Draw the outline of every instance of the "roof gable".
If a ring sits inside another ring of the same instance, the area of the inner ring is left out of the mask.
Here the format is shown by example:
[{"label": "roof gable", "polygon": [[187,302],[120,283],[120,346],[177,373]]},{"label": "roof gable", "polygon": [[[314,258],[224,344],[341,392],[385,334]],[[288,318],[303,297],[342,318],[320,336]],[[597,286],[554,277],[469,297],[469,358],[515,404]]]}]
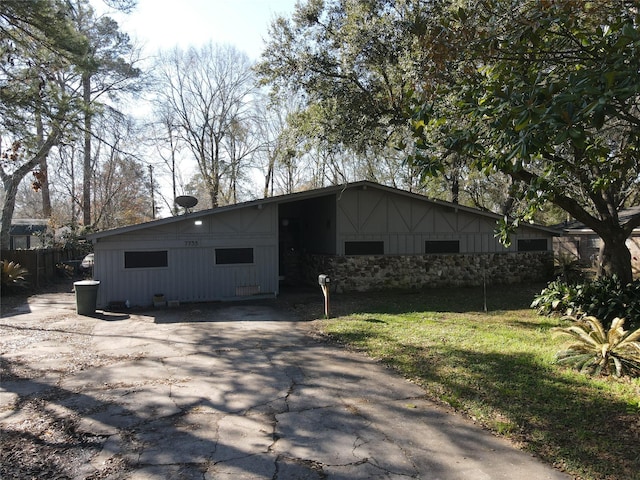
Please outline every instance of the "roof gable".
[{"label": "roof gable", "polygon": [[[431,199],[423,195],[368,181],[360,181],[341,185],[325,187],[311,190],[298,192],[260,199],[199,211],[177,216],[169,217],[152,221],[94,233],[87,235],[88,240],[96,240],[101,238],[135,232],[139,230],[159,227],[183,221],[187,219],[192,220],[212,215],[216,215],[235,210],[250,208],[260,208],[264,205],[286,203],[332,195],[340,197],[340,193],[348,189],[376,189],[392,194],[412,198],[442,208],[447,208],[457,211],[462,211],[497,222],[502,216],[493,213],[440,200]],[[558,234],[557,229],[530,224],[523,227],[541,230],[548,234]]]}]

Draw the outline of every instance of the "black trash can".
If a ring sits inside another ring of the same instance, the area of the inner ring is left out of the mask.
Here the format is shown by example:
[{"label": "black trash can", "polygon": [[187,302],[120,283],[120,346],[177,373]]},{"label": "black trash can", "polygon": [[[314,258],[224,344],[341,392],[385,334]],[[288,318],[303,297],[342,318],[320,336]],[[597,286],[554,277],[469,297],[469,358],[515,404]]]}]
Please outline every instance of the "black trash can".
[{"label": "black trash can", "polygon": [[100,282],[93,280],[85,280],[74,282],[74,286],[76,298],[77,315],[91,315],[95,314],[97,301],[97,293]]}]

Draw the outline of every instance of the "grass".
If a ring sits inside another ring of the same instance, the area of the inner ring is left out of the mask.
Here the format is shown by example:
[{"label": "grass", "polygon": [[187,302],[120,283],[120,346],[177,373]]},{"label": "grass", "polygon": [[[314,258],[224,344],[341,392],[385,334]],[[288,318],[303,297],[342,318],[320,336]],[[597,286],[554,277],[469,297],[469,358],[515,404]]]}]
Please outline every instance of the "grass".
[{"label": "grass", "polygon": [[483,293],[481,289],[451,289],[334,296],[332,300],[333,318],[321,322],[321,328],[334,339],[379,359],[422,386],[428,397],[453,407],[499,435],[505,436],[543,460],[581,479],[640,479],[640,379],[592,378],[554,364],[555,353],[562,348],[565,340],[552,334],[549,329],[562,323],[559,319],[539,316],[527,306],[544,285],[502,287],[489,290],[487,297],[488,312],[484,311]]}]

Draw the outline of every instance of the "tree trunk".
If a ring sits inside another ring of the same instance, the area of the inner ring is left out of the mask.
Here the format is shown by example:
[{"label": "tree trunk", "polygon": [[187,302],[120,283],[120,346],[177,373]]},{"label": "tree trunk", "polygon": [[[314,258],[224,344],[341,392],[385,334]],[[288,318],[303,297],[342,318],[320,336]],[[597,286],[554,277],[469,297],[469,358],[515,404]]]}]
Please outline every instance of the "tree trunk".
[{"label": "tree trunk", "polygon": [[598,266],[598,276],[607,275],[616,275],[623,286],[633,281],[633,276],[631,262],[631,255],[626,243],[627,238],[622,234],[617,235],[612,235],[602,236],[603,246],[600,253],[600,262]]},{"label": "tree trunk", "polygon": [[70,169],[71,191],[71,224],[74,230],[77,224],[76,222],[77,212],[77,203],[76,188],[75,165],[74,167],[75,159],[75,153],[73,153],[71,157],[70,164]]},{"label": "tree trunk", "polygon": [[48,170],[47,159],[45,158],[40,165],[41,179],[42,206],[42,212],[43,218],[50,218],[52,215],[52,208],[50,190],[49,185]]},{"label": "tree trunk", "polygon": [[0,229],[0,247],[2,250],[6,250],[10,249],[10,231],[15,205],[16,196],[21,179],[12,175],[12,176],[5,178],[3,182],[4,192],[4,199]]},{"label": "tree trunk", "polygon": [[459,202],[460,178],[457,172],[455,172],[451,180],[451,201],[452,203],[457,205]]},{"label": "tree trunk", "polygon": [[83,93],[83,99],[85,111],[84,114],[84,141],[83,164],[83,224],[87,226],[91,225],[91,180],[92,176],[91,153],[91,115],[90,111],[91,91],[91,75],[87,73],[82,75]]},{"label": "tree trunk", "polygon": [[[213,141],[212,158],[209,172],[201,166],[201,171],[205,179],[205,181],[209,189],[209,193],[211,201],[211,208],[217,208],[219,203],[220,181],[221,176],[220,153],[220,146],[221,138],[214,138]],[[206,165],[206,158],[203,154],[203,156],[201,165]]]},{"label": "tree trunk", "polygon": [[460,184],[460,175],[462,159],[457,153],[455,153],[453,159],[451,166],[451,173],[448,179],[450,183],[451,203],[455,204],[459,204]]},{"label": "tree trunk", "polygon": [[10,243],[10,231],[15,205],[16,195],[20,184],[27,174],[40,164],[47,155],[51,149],[58,141],[60,134],[60,130],[54,130],[40,146],[40,148],[32,158],[17,169],[10,175],[6,174],[0,165],[0,175],[5,193],[2,208],[2,216],[0,222],[0,249],[9,249]]},{"label": "tree trunk", "polygon": [[[597,276],[605,276],[616,275],[624,286],[633,280],[633,273],[631,263],[631,255],[627,246],[626,241],[637,224],[628,222],[624,225],[621,225],[617,216],[612,216],[605,213],[601,213],[603,220],[594,217],[577,204],[575,200],[562,196],[558,196],[553,199],[553,203],[560,207],[586,226],[592,229],[601,239],[603,243],[600,253],[597,271]],[[615,211],[615,206],[609,205],[609,211]]]},{"label": "tree trunk", "polygon": [[218,194],[215,190],[215,188],[210,186],[209,189],[210,200],[211,204],[211,208],[217,208],[218,206]]},{"label": "tree trunk", "polygon": [[273,178],[275,159],[275,153],[268,152],[268,164],[267,171],[265,177],[265,182],[264,186],[263,197],[266,198],[270,196],[269,193],[270,191],[273,192]]},{"label": "tree trunk", "polygon": [[[42,206],[42,212],[43,218],[50,218],[52,214],[52,209],[49,184],[47,158],[46,155],[39,164],[41,176],[40,179],[41,184]],[[44,143],[44,132],[41,115],[38,109],[35,116],[37,141],[38,149],[41,149]]]}]

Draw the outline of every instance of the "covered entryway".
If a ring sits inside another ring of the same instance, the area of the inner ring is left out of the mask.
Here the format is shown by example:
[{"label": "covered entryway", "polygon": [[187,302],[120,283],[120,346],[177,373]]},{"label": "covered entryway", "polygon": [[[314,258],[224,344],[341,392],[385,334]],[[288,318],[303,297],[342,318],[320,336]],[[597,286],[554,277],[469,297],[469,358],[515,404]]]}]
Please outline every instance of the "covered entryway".
[{"label": "covered entryway", "polygon": [[335,194],[320,197],[290,202],[284,202],[279,205],[278,217],[279,251],[279,278],[281,286],[292,286],[299,285],[304,282],[304,278],[302,266],[302,255],[309,254],[317,254],[336,255],[336,223],[335,219],[336,203]]}]

